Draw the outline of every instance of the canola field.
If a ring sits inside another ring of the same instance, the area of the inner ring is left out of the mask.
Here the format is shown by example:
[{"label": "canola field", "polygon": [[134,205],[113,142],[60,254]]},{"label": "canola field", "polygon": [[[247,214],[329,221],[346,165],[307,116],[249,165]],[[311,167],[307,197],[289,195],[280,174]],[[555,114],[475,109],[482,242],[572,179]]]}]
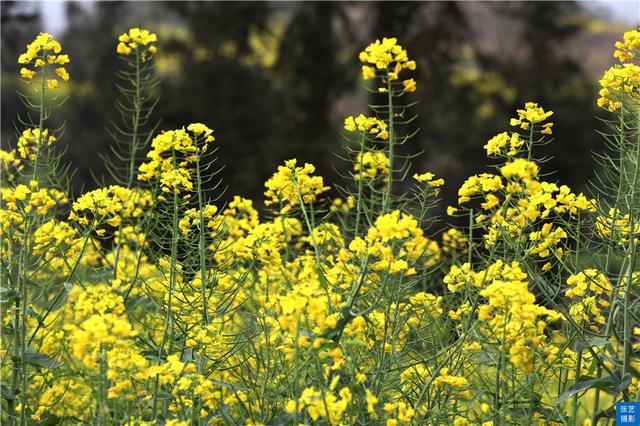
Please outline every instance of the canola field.
[{"label": "canola field", "polygon": [[[613,425],[616,402],[640,400],[640,341],[640,31],[627,31],[611,49],[618,63],[603,73],[599,95],[602,148],[594,154],[600,166],[584,194],[556,181],[545,163],[547,144],[555,144],[553,113],[532,99],[496,127],[496,137],[478,143],[477,154],[485,153],[485,172],[468,177],[460,188],[451,188],[432,172],[411,170],[413,125],[421,120],[412,114],[411,93],[421,89],[411,72],[420,66],[394,37],[366,45],[352,65],[361,67],[363,84],[380,103],[344,119],[342,158],[351,172],[335,183],[324,180],[310,164],[286,158],[264,185],[264,199],[254,201],[237,196],[221,202],[216,152],[225,148],[215,133],[216,119],[160,132],[152,125],[157,83],[153,60],[162,43],[151,30],[132,28],[113,42],[114,52],[123,61],[113,83],[120,96],[113,108],[121,119],[112,129],[113,151],[107,162],[113,183],[72,198],[66,189],[70,168],[62,159],[65,143],[62,131],[47,126],[71,92],[65,65],[74,59],[50,34],[42,33],[18,56],[24,88],[16,95],[25,103],[14,146],[0,151],[1,348],[1,423],[9,425],[456,425]],[[442,191],[457,191],[457,205],[441,206]]]}]

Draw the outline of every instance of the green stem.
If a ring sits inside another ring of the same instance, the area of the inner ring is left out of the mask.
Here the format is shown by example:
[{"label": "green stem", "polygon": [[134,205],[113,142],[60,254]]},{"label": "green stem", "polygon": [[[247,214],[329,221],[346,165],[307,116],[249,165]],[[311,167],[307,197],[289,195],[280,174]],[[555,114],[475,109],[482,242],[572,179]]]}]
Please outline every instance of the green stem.
[{"label": "green stem", "polygon": [[205,326],[209,323],[209,319],[206,292],[206,250],[207,250],[205,238],[206,226],[204,222],[204,216],[203,212],[204,204],[202,188],[202,181],[200,165],[200,155],[199,151],[196,155],[196,185],[198,202],[199,216],[199,256],[200,278],[201,282],[200,287],[202,302],[202,317],[203,325]]},{"label": "green stem", "polygon": [[631,343],[632,330],[634,326],[631,321],[631,303],[630,294],[637,257],[636,235],[635,231],[637,224],[637,220],[635,216],[636,202],[636,195],[640,170],[640,134],[639,132],[636,142],[636,148],[635,158],[631,161],[634,166],[634,174],[630,189],[631,193],[631,199],[629,203],[629,244],[628,253],[629,261],[624,292],[624,306],[623,310],[624,314],[623,325],[623,362],[622,377],[628,374],[632,348]]},{"label": "green stem", "polygon": [[527,145],[528,157],[526,158],[530,161],[532,157],[533,139],[533,132],[534,126],[532,122],[530,125],[529,139]]},{"label": "green stem", "polygon": [[43,50],[40,59],[45,61],[45,65],[43,65],[41,75],[40,95],[39,112],[39,134],[38,139],[35,150],[35,158],[33,168],[33,176],[32,180],[38,181],[38,167],[40,152],[40,148],[43,142],[43,137],[45,114],[45,99],[46,79],[46,56]]},{"label": "green stem", "polygon": [[[127,188],[131,189],[133,185],[135,173],[135,167],[137,148],[138,131],[141,109],[140,69],[140,57],[138,53],[138,48],[135,49],[136,57],[136,68],[134,90],[135,88],[134,105],[135,112],[132,125],[132,138],[130,146],[129,159],[129,173],[127,179]],[[122,230],[123,226],[122,221],[122,213],[121,216],[121,221],[118,228],[119,238],[115,249],[113,278],[117,279],[119,256],[122,244]]]},{"label": "green stem", "polygon": [[506,326],[510,320],[510,314],[508,314],[504,320],[503,330],[501,342],[501,348],[499,348],[498,363],[496,370],[496,386],[494,398],[494,415],[498,418],[497,424],[502,424],[501,412],[505,401],[502,401],[501,396],[502,385],[501,380],[501,376],[503,365],[503,355],[506,350]]},{"label": "green stem", "polygon": [[387,71],[386,79],[387,81],[388,105],[388,115],[389,137],[388,135],[389,145],[388,153],[389,161],[389,167],[387,187],[383,199],[383,208],[382,212],[383,214],[388,211],[391,198],[391,192],[393,183],[394,163],[394,144],[395,140],[394,119],[393,94],[393,89],[388,70]]},{"label": "green stem", "polygon": [[[173,293],[177,279],[177,254],[179,231],[178,226],[179,216],[178,218],[179,209],[178,196],[174,191],[173,204],[172,233],[171,250],[171,260],[170,275],[167,306],[164,323],[162,339],[158,349],[157,361],[157,365],[160,365],[164,351],[165,346],[168,341],[170,347],[170,338],[173,333],[173,328],[172,305]],[[156,375],[154,386],[152,409],[152,417],[155,421],[157,418],[159,381],[159,375]],[[175,153],[174,160],[175,162]]]},{"label": "green stem", "polygon": [[354,237],[357,237],[358,235],[360,221],[362,197],[363,185],[363,166],[362,161],[364,153],[365,136],[363,133],[362,138],[360,145],[360,151],[358,159],[359,172],[358,179],[358,197],[356,203],[356,220],[354,232]]},{"label": "green stem", "polygon": [[20,324],[19,305],[17,304],[12,310],[12,316],[14,335],[12,369],[12,373],[10,387],[10,394],[8,399],[7,397],[8,422],[9,426],[13,426],[15,420],[17,416],[15,411],[18,383],[20,376],[22,359],[20,349],[20,337],[19,339]]},{"label": "green stem", "polygon": [[138,132],[141,110],[141,100],[140,77],[140,56],[137,48],[135,49],[136,63],[136,72],[134,106],[135,112],[132,133],[132,139],[130,147],[129,172],[127,188],[131,188],[134,180],[136,156],[138,144]]},{"label": "green stem", "polygon": [[[17,394],[21,393],[20,425],[27,424],[26,414],[28,407],[27,397],[28,383],[28,365],[24,360],[26,351],[27,329],[27,312],[29,304],[28,297],[27,275],[28,261],[30,249],[27,238],[31,235],[32,221],[33,216],[29,215],[26,222],[23,241],[20,248],[19,262],[17,276],[17,287],[16,292],[18,296],[13,311],[14,343],[10,396],[7,407],[9,420],[9,425],[13,425],[17,416],[15,403]],[[35,157],[32,174],[32,180],[38,182],[40,148],[43,143],[43,135],[45,116],[46,63],[46,57],[43,51],[40,57],[45,63],[41,70],[40,89],[40,101],[38,106],[39,114],[39,133],[35,148]]]},{"label": "green stem", "polygon": [[320,257],[318,249],[313,233],[313,228],[309,219],[301,192],[300,188],[295,180],[296,179],[295,175],[293,176],[301,209],[309,234],[311,242],[314,248],[315,257],[316,263],[316,267],[320,268],[321,263],[320,261]]},{"label": "green stem", "polygon": [[[572,412],[572,421],[574,426],[577,425],[577,420],[578,402],[579,396],[577,392],[573,397]],[[582,366],[582,348],[578,352],[578,357],[576,365],[576,370],[575,377],[579,379]]]}]

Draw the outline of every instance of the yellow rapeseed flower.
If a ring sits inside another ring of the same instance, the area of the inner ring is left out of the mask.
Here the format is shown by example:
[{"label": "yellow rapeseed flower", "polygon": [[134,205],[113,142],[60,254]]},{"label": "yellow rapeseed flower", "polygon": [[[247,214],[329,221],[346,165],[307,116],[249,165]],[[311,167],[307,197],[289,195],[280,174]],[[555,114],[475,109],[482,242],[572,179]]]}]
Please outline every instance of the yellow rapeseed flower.
[{"label": "yellow rapeseed flower", "polygon": [[[26,80],[32,80],[36,72],[46,73],[46,64],[52,64],[63,65],[69,62],[69,55],[60,55],[62,47],[49,33],[40,33],[32,42],[27,45],[27,51],[19,56],[18,63],[25,66],[20,69],[20,76]],[[55,71],[55,75],[65,81],[69,81],[69,75],[64,67],[58,67]],[[47,89],[53,89],[57,87],[58,82],[55,78],[47,80],[46,85]]]},{"label": "yellow rapeseed flower", "polygon": [[151,55],[157,51],[156,46],[152,44],[158,41],[156,34],[146,29],[132,28],[118,37],[118,44],[116,50],[119,55],[126,56],[134,52],[139,55],[142,61],[145,61],[149,59]]}]

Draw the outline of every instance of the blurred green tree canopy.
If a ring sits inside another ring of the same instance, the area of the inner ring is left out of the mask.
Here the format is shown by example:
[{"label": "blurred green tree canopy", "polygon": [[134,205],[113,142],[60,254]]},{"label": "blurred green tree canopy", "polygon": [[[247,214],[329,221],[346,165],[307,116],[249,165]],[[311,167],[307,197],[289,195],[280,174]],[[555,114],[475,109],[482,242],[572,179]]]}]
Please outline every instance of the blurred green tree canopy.
[{"label": "blurred green tree canopy", "polygon": [[[443,195],[452,201],[463,176],[479,171],[485,162],[482,147],[491,136],[505,130],[515,109],[530,99],[556,112],[550,169],[560,171],[553,177],[580,189],[591,169],[590,150],[599,143],[595,106],[597,75],[586,66],[581,55],[603,40],[601,70],[608,64],[610,46],[624,29],[593,24],[596,20],[573,2],[370,2],[110,2],[84,3],[66,2],[66,31],[59,37],[71,60],[70,99],[57,117],[65,127],[63,139],[68,148],[68,157],[77,169],[73,188],[76,193],[96,186],[93,175],[102,176],[106,170],[97,153],[107,153],[111,142],[105,129],[115,117],[114,71],[122,64],[115,52],[116,36],[133,26],[146,27],[157,33],[160,40],[156,71],[163,81],[157,89],[161,99],[154,114],[163,130],[201,121],[212,127],[221,146],[219,162],[229,197],[236,194],[260,199],[264,182],[282,161],[294,157],[314,163],[331,182],[345,166],[334,156],[343,142],[340,135],[344,116],[366,112],[366,104],[374,101],[363,88],[356,54],[373,39],[395,35],[419,65],[415,73],[419,135],[406,148],[412,152],[426,151],[414,164],[415,171],[434,171],[448,182]],[[14,92],[18,85],[16,57],[43,26],[39,10],[16,2],[2,2],[2,144],[14,143],[16,114],[23,111]]]}]

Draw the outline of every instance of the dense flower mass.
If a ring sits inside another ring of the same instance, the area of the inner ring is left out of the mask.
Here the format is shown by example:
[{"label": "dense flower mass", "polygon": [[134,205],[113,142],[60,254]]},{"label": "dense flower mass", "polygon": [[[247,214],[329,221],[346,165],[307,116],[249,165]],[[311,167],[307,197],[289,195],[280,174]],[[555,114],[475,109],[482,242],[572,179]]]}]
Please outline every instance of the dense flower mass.
[{"label": "dense flower mass", "polygon": [[345,119],[344,128],[349,131],[354,132],[359,132],[373,138],[379,138],[386,141],[388,138],[387,124],[383,121],[375,117],[365,117],[362,113],[356,117],[350,116]]},{"label": "dense flower mass", "polygon": [[622,62],[632,61],[637,58],[640,51],[640,30],[630,30],[632,31],[625,32],[623,36],[623,41],[616,41],[615,46],[615,50],[613,56],[618,59]]},{"label": "dense flower mass", "polygon": [[435,180],[435,174],[428,172],[420,174],[414,174],[413,177],[417,182],[424,183],[431,187],[439,187],[444,185],[444,179],[440,178]]},{"label": "dense flower mass", "polygon": [[[547,262],[543,266],[546,271],[552,267],[552,258],[561,259],[564,254],[564,246],[567,242],[568,234],[562,226],[555,226],[553,222],[542,222],[543,219],[567,213],[574,216],[582,212],[593,212],[597,209],[595,200],[590,200],[583,193],[575,194],[565,185],[560,186],[540,179],[540,170],[537,162],[530,160],[534,142],[543,144],[544,138],[533,139],[530,135],[528,142],[523,140],[524,136],[514,133],[510,136],[505,132],[494,137],[485,146],[487,155],[504,159],[498,175],[487,173],[472,176],[465,181],[458,191],[460,206],[480,196],[481,202],[479,207],[482,212],[476,215],[476,221],[484,232],[483,238],[487,247],[491,247],[501,240],[500,236],[506,233],[523,247],[529,255],[535,255]],[[524,109],[517,111],[519,118],[511,119],[511,123],[531,130],[533,125],[544,122],[553,112],[546,112],[535,103],[527,102]],[[546,127],[542,126],[541,135],[547,134]]]},{"label": "dense flower mass", "polygon": [[640,243],[640,223],[631,223],[629,213],[624,214],[618,209],[612,208],[606,213],[602,213],[596,218],[595,227],[598,235],[604,239],[612,239],[622,245],[629,243],[630,236],[635,236],[635,241]]},{"label": "dense flower mass", "polygon": [[507,149],[506,154],[510,156],[516,156],[519,151],[525,144],[525,140],[517,133],[512,133],[510,136],[508,132],[503,132],[490,139],[484,147],[488,156],[505,156],[505,149]]},{"label": "dense flower mass", "polygon": [[133,52],[140,57],[142,61],[148,60],[150,56],[157,51],[157,47],[153,44],[158,41],[156,34],[146,29],[132,28],[129,31],[122,34],[118,37],[117,53],[121,55],[129,55]]},{"label": "dense flower mass", "polygon": [[384,152],[376,151],[369,151],[357,155],[356,161],[353,167],[354,173],[354,179],[358,180],[361,179],[373,179],[379,176],[382,176],[384,181],[388,180],[389,166],[389,162],[388,158]]},{"label": "dense flower mass", "polygon": [[176,194],[187,193],[193,189],[192,173],[194,164],[198,161],[199,156],[208,150],[208,144],[214,141],[213,131],[202,123],[191,124],[185,128],[163,132],[151,141],[152,150],[147,153],[148,161],[139,166],[138,181],[154,181],[159,184],[163,192],[168,192]]},{"label": "dense flower mass", "polygon": [[17,142],[17,153],[19,157],[24,160],[35,160],[38,149],[41,145],[50,145],[56,141],[56,137],[52,134],[49,133],[48,129],[41,130],[36,128],[30,128],[23,131]]},{"label": "dense flower mass", "polygon": [[637,108],[637,105],[640,100],[640,67],[637,61],[640,50],[640,33],[637,29],[624,33],[623,41],[617,41],[615,45],[616,49],[613,56],[619,60],[621,64],[616,64],[605,71],[600,81],[601,88],[599,92],[600,97],[597,102],[599,106],[610,111],[618,110],[623,104],[627,107],[632,108]]},{"label": "dense flower mass", "polygon": [[[65,54],[61,54],[62,48],[60,44],[48,33],[40,33],[33,42],[27,45],[27,51],[19,56],[18,63],[25,66],[20,69],[20,76],[26,80],[32,80],[39,72],[42,76],[41,80],[49,90],[57,87],[59,80],[68,81],[70,77],[67,71],[63,66],[69,62],[69,57]],[[52,73],[44,73],[48,69],[53,69]]]},{"label": "dense flower mass", "polygon": [[266,205],[282,205],[283,213],[294,207],[313,202],[318,198],[316,197],[330,189],[325,185],[321,176],[312,176],[316,169],[312,164],[306,163],[301,167],[297,166],[297,159],[292,159],[286,161],[284,166],[279,166],[277,171],[265,184],[265,189]]},{"label": "dense flower mass", "polygon": [[[417,88],[413,79],[400,80],[399,73],[416,65],[393,37],[374,42],[360,54],[365,78],[380,78],[387,90],[387,105],[344,121],[346,150],[343,180],[329,187],[311,164],[287,159],[265,183],[263,204],[235,195],[224,202],[212,192],[214,131],[200,122],[152,135],[143,164],[138,164],[135,145],[113,168],[131,171],[115,183],[71,197],[59,183],[56,150],[62,142],[45,124],[51,105],[37,105],[42,125],[21,130],[13,149],[0,152],[0,253],[2,257],[0,371],[2,424],[74,424],[160,426],[239,425],[590,425],[594,417],[611,416],[617,402],[638,399],[640,366],[638,317],[640,233],[638,141],[640,114],[629,61],[636,60],[640,41],[635,30],[616,43],[615,57],[624,63],[612,73],[631,72],[622,81],[607,76],[606,107],[620,116],[611,124],[613,157],[605,157],[603,176],[614,178],[590,198],[553,179],[536,151],[550,141],[552,112],[528,101],[509,122],[518,131],[500,132],[483,146],[492,168],[466,178],[457,191],[458,203],[445,209],[452,218],[439,219],[439,193],[452,190],[435,173],[410,171],[411,155],[399,156],[393,147],[410,139],[393,110],[392,100]],[[67,62],[55,40],[42,33],[19,60],[39,72],[52,61]],[[157,39],[154,33],[134,28],[119,37],[118,54],[150,61]],[[137,96],[129,96],[131,112],[142,107]]]},{"label": "dense flower mass", "polygon": [[[396,38],[385,38],[378,40],[366,47],[364,51],[360,52],[359,58],[362,63],[367,64],[362,66],[362,75],[365,80],[376,78],[377,75],[384,80],[393,81],[399,80],[402,70],[416,70],[416,62],[410,59],[406,50],[398,43]],[[414,79],[406,79],[402,81],[403,87],[406,92],[413,92],[417,89]]]},{"label": "dense flower mass", "polygon": [[[533,125],[546,121],[553,113],[553,111],[546,111],[536,103],[532,102],[527,102],[524,108],[517,110],[518,117],[510,119],[510,124],[513,126],[519,126],[523,129],[529,129]],[[552,134],[551,128],[554,123],[543,123],[541,133],[546,134]]]},{"label": "dense flower mass", "polygon": [[117,185],[113,185],[107,188],[102,188],[92,191],[81,196],[73,203],[71,212],[69,216],[69,220],[76,221],[82,225],[88,225],[91,223],[93,227],[97,227],[102,224],[107,224],[113,227],[118,227],[124,218],[134,218],[142,216],[145,210],[149,208],[152,202],[151,194],[136,190],[131,190]]}]

